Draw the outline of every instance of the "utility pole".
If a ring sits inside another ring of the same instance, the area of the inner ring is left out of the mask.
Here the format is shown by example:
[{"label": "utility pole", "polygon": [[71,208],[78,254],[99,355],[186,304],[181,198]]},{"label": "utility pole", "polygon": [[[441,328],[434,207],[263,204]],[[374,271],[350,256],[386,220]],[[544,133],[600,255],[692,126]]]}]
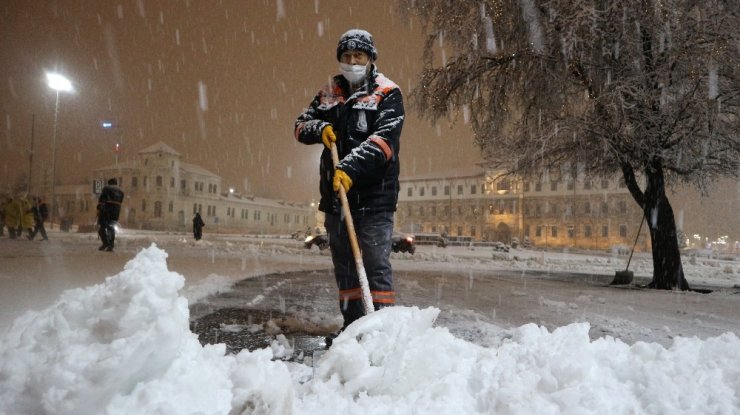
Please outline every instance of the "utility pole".
[{"label": "utility pole", "polygon": [[32,185],[33,160],[34,146],[34,132],[35,118],[35,114],[33,114],[32,119],[30,147],[29,156],[29,170],[28,179],[27,192],[30,196]]}]

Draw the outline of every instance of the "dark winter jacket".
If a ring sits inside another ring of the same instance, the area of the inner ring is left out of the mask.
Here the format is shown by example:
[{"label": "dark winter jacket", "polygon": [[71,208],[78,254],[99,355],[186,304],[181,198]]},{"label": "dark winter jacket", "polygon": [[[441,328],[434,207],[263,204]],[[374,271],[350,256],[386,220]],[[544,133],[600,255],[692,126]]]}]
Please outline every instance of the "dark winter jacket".
[{"label": "dark winter jacket", "polygon": [[[398,198],[399,184],[399,163],[400,139],[404,118],[404,109],[402,95],[399,87],[376,70],[373,64],[366,86],[350,95],[349,83],[340,75],[335,76],[330,84],[320,91],[308,107],[298,118],[295,125],[295,138],[300,142],[306,144],[322,143],[321,134],[324,127],[331,124],[337,137],[337,146],[340,162],[337,167],[346,172],[353,183],[347,195],[351,211],[364,210],[371,212],[395,211]],[[321,199],[318,210],[331,213],[339,213],[341,207],[332,185],[334,169],[330,149],[323,148],[320,166],[320,185]]]},{"label": "dark winter jacket", "polygon": [[200,229],[205,226],[205,224],[201,217],[199,213],[198,214],[197,212],[192,221],[194,229]]},{"label": "dark winter jacket", "polygon": [[38,222],[38,221],[42,222],[48,220],[48,207],[46,203],[42,201],[37,201],[32,208],[32,211],[34,215],[34,219]]},{"label": "dark winter jacket", "polygon": [[106,185],[102,190],[98,203],[98,207],[99,223],[105,223],[113,221],[118,221],[121,207],[124,197],[124,193],[118,186],[112,185]]}]

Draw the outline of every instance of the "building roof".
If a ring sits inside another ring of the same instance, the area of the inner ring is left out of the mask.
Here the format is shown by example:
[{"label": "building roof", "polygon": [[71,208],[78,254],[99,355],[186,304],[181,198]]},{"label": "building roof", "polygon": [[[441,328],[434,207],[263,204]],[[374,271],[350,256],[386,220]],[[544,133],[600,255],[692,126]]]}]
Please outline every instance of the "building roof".
[{"label": "building roof", "polygon": [[180,162],[180,169],[188,172],[202,175],[206,175],[220,178],[220,176],[208,170],[197,165],[188,163]]},{"label": "building roof", "polygon": [[171,147],[163,142],[159,141],[153,145],[145,148],[139,151],[138,154],[154,153],[161,152],[174,155],[179,157],[182,155]]}]

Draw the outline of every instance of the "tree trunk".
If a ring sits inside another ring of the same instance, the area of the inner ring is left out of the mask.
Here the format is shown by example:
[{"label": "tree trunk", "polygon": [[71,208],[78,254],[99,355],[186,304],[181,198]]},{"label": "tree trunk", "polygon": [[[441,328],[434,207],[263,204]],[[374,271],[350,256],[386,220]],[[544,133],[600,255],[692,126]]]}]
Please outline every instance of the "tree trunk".
[{"label": "tree trunk", "polygon": [[650,232],[652,248],[653,266],[653,279],[647,287],[659,289],[675,289],[686,290],[690,289],[683,271],[678,243],[674,213],[665,193],[665,185],[662,166],[659,162],[654,162],[646,172],[647,184],[644,194],[644,201],[643,208]]}]

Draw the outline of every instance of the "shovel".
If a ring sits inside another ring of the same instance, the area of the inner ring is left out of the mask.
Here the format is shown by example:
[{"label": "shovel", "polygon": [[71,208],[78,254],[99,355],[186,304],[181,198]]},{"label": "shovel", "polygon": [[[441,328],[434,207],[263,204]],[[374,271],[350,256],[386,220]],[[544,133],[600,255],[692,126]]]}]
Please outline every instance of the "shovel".
[{"label": "shovel", "polygon": [[640,232],[641,232],[642,226],[645,220],[645,215],[643,215],[631,252],[629,257],[628,262],[624,271],[616,271],[614,280],[609,285],[624,285],[631,284],[634,276],[633,272],[628,270]]},{"label": "shovel", "polygon": [[[344,187],[339,185],[339,193],[344,217],[358,275],[362,294],[362,301],[365,309],[366,315],[372,313],[374,309],[373,305],[366,273],[363,262],[350,210],[349,204]],[[334,142],[331,146],[332,159],[335,166],[339,163],[338,151]]]}]

